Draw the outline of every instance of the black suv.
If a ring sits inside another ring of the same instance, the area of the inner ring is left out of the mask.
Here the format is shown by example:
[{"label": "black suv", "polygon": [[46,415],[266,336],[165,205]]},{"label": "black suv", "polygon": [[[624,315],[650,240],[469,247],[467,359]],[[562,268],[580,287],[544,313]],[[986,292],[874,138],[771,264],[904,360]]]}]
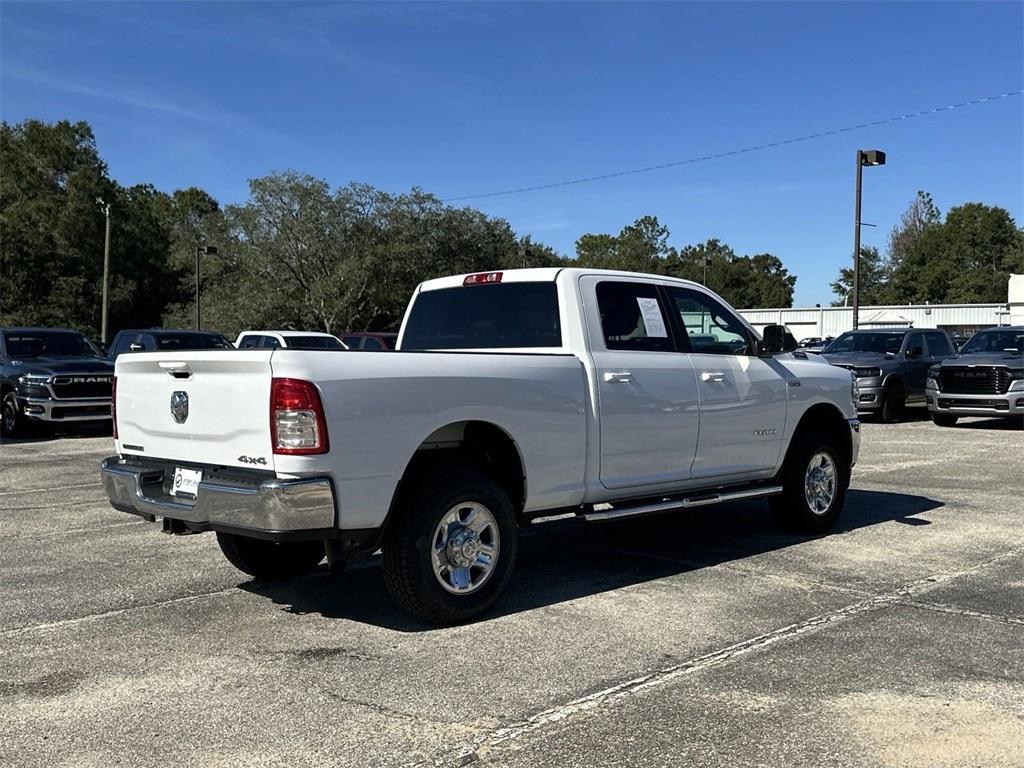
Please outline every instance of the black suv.
[{"label": "black suv", "polygon": [[118,332],[110,346],[109,358],[114,361],[121,354],[131,352],[154,351],[174,351],[216,349],[234,349],[233,345],[218,333],[190,330],[158,329],[147,329],[145,330],[123,330]]},{"label": "black suv", "polygon": [[1013,419],[1024,425],[1024,326],[990,328],[978,332],[962,347],[957,355],[931,367],[928,373],[926,394],[928,408],[934,422],[940,426],[953,426],[962,416],[995,416]]},{"label": "black suv", "polygon": [[86,336],[76,330],[40,328],[0,328],[0,433],[4,438],[14,437],[25,431],[31,423],[54,423],[109,420],[114,366]]},{"label": "black suv", "polygon": [[927,372],[930,367],[954,354],[951,342],[945,331],[936,329],[909,329],[857,330],[843,333],[826,348],[821,355],[831,364],[851,370],[856,377],[859,391],[857,405],[858,411],[879,413],[885,422],[895,422],[900,420],[907,404],[925,404],[925,389]]}]

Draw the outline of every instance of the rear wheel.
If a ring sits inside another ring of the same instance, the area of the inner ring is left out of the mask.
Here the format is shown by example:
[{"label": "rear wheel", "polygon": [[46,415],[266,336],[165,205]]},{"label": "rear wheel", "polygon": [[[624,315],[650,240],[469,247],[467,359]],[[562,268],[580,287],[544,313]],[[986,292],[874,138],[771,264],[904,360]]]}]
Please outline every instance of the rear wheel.
[{"label": "rear wheel", "polygon": [[770,499],[770,507],[773,513],[786,527],[806,533],[823,533],[833,527],[843,506],[849,481],[849,468],[837,437],[825,432],[808,432],[798,438],[787,457],[782,474],[783,493]]},{"label": "rear wheel", "polygon": [[892,423],[899,422],[903,417],[906,405],[906,393],[903,387],[898,384],[890,384],[883,389],[881,414],[883,422]]},{"label": "rear wheel", "polygon": [[474,469],[439,469],[415,490],[397,511],[399,516],[391,524],[383,549],[383,571],[387,588],[394,601],[407,612],[427,622],[443,625],[457,624],[471,620],[488,610],[497,600],[510,578],[517,553],[518,529],[513,505],[503,488],[488,476]]},{"label": "rear wheel", "polygon": [[321,562],[325,555],[324,544],[320,541],[275,542],[229,533],[217,532],[217,540],[223,553],[236,568],[258,579],[270,580],[291,578],[309,572]]},{"label": "rear wheel", "polygon": [[952,427],[956,425],[958,421],[958,417],[954,415],[942,414],[933,412],[931,415],[932,421],[937,425],[943,427]]}]

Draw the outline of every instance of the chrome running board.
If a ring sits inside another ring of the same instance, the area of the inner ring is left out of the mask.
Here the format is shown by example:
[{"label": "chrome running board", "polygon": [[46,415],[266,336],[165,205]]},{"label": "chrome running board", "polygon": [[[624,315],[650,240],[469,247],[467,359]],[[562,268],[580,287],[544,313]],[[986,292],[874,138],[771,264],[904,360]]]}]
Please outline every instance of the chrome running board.
[{"label": "chrome running board", "polygon": [[621,506],[614,508],[596,510],[582,515],[588,521],[596,521],[623,518],[712,505],[725,502],[759,498],[780,494],[783,490],[782,485],[708,494],[699,494],[692,496],[633,506]]}]

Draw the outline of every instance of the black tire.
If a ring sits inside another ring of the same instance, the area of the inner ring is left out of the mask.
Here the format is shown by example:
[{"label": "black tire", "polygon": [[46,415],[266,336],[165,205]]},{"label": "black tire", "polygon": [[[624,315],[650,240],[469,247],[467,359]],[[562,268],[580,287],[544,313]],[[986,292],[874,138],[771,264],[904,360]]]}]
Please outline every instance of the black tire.
[{"label": "black tire", "polygon": [[902,420],[906,406],[906,392],[902,385],[894,383],[886,386],[883,391],[882,396],[881,417],[884,422],[889,423],[896,423]]},{"label": "black tire", "polygon": [[237,569],[258,579],[271,580],[294,578],[310,571],[322,561],[325,555],[324,544],[320,541],[275,542],[229,533],[217,532],[218,544],[226,557]]},{"label": "black tire", "polygon": [[[839,439],[828,432],[808,431],[796,436],[787,456],[780,479],[783,487],[783,493],[768,500],[772,513],[786,528],[804,533],[815,534],[825,533],[835,525],[844,504],[846,492],[849,484],[850,468]],[[805,492],[805,482],[812,459],[820,454],[828,456],[835,471],[834,490],[827,508],[820,510],[813,510]]]},{"label": "black tire", "polygon": [[956,425],[958,421],[958,416],[947,414],[943,414],[932,412],[931,417],[934,424],[943,427],[952,427]]},{"label": "black tire", "polygon": [[19,410],[16,393],[9,390],[0,399],[0,436],[10,439],[25,435],[24,421]]},{"label": "black tire", "polygon": [[[389,525],[383,548],[383,572],[387,590],[397,605],[414,616],[432,624],[451,625],[470,621],[490,609],[499,598],[512,574],[518,547],[518,526],[513,505],[503,488],[488,476],[476,470],[464,468],[440,468],[423,477],[395,511],[397,516]],[[491,514],[499,536],[498,554],[489,574],[479,587],[465,594],[454,594],[441,585],[441,577],[435,574],[432,558],[435,534],[443,519],[460,504],[480,504]]]}]

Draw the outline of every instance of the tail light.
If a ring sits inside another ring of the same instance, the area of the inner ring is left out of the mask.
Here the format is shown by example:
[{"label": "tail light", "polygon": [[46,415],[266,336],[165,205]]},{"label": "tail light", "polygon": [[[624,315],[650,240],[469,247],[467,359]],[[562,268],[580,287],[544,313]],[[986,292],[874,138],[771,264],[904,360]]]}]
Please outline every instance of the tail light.
[{"label": "tail light", "polygon": [[270,422],[272,446],[274,454],[297,455],[326,453],[329,448],[328,436],[323,408],[318,389],[309,381],[286,378],[272,378],[270,403]]},{"label": "tail light", "polygon": [[112,432],[112,437],[116,440],[118,436],[116,404],[117,380],[117,376],[112,376],[111,404]]}]

